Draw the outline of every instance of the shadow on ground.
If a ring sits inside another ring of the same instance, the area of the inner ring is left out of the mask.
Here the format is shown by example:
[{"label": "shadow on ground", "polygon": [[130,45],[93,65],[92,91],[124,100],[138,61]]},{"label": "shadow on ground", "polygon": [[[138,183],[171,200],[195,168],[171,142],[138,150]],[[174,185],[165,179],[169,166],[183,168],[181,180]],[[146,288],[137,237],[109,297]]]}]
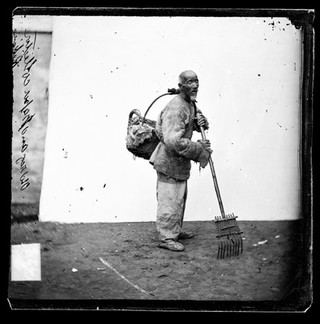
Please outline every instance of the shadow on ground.
[{"label": "shadow on ground", "polygon": [[[13,223],[11,229],[11,244],[41,243],[41,281],[9,281],[8,296],[12,303],[19,300],[59,300],[63,299],[96,300],[146,300],[211,301],[290,301],[292,307],[303,307],[310,299],[303,272],[303,260],[301,226],[300,221],[246,221],[238,222],[243,233],[244,253],[237,258],[217,260],[217,243],[215,224],[213,221],[185,222],[183,227],[187,230],[192,230],[197,234],[194,238],[184,241],[185,252],[173,252],[158,248],[154,222],[130,223],[62,224],[58,223],[32,221],[25,223]],[[101,262],[101,258],[106,261],[108,265]]]}]

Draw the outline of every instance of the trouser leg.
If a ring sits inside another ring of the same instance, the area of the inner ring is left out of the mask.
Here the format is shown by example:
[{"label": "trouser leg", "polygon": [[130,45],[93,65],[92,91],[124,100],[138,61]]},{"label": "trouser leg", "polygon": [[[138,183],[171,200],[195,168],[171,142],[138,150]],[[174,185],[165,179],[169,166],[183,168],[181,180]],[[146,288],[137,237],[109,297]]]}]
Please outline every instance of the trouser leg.
[{"label": "trouser leg", "polygon": [[187,180],[185,186],[185,191],[183,199],[183,206],[181,219],[180,228],[182,228],[183,222],[185,211],[186,206],[187,194],[188,190],[187,185]]},{"label": "trouser leg", "polygon": [[156,224],[159,237],[160,241],[173,240],[177,240],[179,235],[183,220],[184,212],[186,203],[187,193],[187,181],[162,181],[162,177],[158,175],[157,184],[157,198],[158,202],[157,211],[157,219]]}]

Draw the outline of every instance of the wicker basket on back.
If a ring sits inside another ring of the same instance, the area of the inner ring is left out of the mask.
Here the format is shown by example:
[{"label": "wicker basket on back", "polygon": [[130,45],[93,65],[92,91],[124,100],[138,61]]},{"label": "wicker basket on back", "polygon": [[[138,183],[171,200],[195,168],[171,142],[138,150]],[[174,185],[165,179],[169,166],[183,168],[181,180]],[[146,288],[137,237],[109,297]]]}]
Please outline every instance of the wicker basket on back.
[{"label": "wicker basket on back", "polygon": [[156,121],[145,118],[152,105],[160,98],[166,95],[178,94],[181,91],[174,89],[168,89],[168,92],[158,97],[150,104],[143,117],[138,109],[134,109],[129,113],[129,117],[127,130],[126,143],[126,147],[134,156],[149,160],[152,154],[159,142],[159,139],[155,131]]},{"label": "wicker basket on back", "polygon": [[154,150],[159,143],[159,139],[157,136],[155,131],[156,121],[145,119],[143,123],[143,118],[139,110],[135,109],[130,112],[127,130],[126,145],[127,149],[135,156],[143,158],[149,160]]}]

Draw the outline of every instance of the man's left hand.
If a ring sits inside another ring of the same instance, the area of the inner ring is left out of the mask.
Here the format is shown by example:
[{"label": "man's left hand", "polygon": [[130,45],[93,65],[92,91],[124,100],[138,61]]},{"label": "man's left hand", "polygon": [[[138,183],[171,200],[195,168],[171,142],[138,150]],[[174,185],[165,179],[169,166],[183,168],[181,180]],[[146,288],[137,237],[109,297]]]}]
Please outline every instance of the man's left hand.
[{"label": "man's left hand", "polygon": [[198,112],[197,117],[197,122],[199,126],[205,128],[203,129],[207,129],[208,128],[208,124],[206,118],[201,114],[203,113]]}]

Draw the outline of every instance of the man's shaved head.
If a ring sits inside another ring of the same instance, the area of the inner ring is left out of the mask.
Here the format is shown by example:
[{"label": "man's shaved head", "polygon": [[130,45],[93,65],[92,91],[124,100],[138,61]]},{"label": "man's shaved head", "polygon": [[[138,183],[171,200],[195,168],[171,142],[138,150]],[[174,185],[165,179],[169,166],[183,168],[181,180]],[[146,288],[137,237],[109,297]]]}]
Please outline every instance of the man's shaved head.
[{"label": "man's shaved head", "polygon": [[179,76],[179,83],[182,84],[189,78],[195,78],[193,77],[197,78],[197,76],[195,72],[191,70],[188,70],[181,72]]}]

